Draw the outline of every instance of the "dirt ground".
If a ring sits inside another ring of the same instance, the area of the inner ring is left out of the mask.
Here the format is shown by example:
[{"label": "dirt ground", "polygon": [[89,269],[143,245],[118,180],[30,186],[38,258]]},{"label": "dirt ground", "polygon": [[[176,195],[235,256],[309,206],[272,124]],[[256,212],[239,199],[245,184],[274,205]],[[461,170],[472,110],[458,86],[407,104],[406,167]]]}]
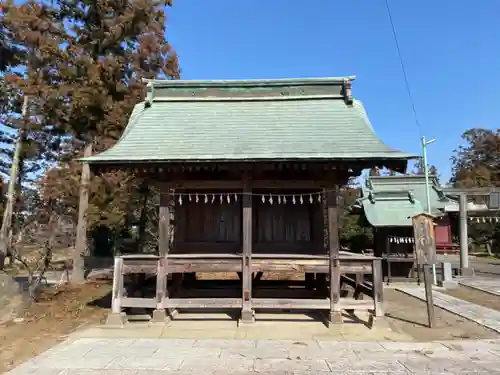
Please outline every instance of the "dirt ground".
[{"label": "dirt ground", "polygon": [[500,296],[497,296],[471,288],[464,286],[459,286],[458,288],[446,290],[444,293],[457,298],[485,307],[495,310],[500,311]]},{"label": "dirt ground", "polygon": [[[386,300],[386,313],[388,322],[390,326],[394,331],[408,334],[418,341],[425,341],[455,339],[475,339],[500,338],[499,334],[466,319],[453,314],[439,308],[435,308],[437,327],[431,329],[427,327],[427,312],[425,302],[392,289],[388,289],[384,291],[384,296]],[[475,303],[481,303],[455,295],[457,297]],[[496,304],[500,308],[500,299]]]},{"label": "dirt ground", "polygon": [[32,304],[30,308],[24,313],[23,321],[17,323],[12,321],[0,326],[0,373],[5,372],[28,359],[39,354],[63,340],[72,332],[82,327],[101,323],[104,319],[109,310],[109,302],[106,298],[110,292],[112,286],[108,283],[90,283],[74,288],[62,287],[58,289],[48,289],[41,293],[38,302]]}]

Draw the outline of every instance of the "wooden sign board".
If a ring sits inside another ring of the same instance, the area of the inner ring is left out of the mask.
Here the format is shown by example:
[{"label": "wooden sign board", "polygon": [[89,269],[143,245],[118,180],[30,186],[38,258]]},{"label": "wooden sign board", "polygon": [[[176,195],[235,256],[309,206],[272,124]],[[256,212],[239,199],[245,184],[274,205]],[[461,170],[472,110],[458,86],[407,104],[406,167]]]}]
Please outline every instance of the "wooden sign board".
[{"label": "wooden sign board", "polygon": [[415,245],[415,250],[418,264],[436,264],[436,244],[434,226],[434,216],[425,213],[421,213],[412,217]]}]

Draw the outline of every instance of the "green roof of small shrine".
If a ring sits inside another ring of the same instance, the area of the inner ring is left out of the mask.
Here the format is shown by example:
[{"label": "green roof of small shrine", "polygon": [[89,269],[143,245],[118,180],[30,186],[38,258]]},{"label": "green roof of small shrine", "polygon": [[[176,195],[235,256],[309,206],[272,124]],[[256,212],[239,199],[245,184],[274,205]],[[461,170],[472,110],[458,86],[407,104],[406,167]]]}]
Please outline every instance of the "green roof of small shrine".
[{"label": "green roof of small shrine", "polygon": [[[362,187],[362,196],[352,208],[358,209],[362,209],[368,222],[374,227],[389,226],[411,226],[412,222],[411,218],[415,215],[426,211],[427,202],[426,195],[425,176],[374,176],[368,177]],[[430,176],[430,183],[431,213],[437,217],[443,213],[445,205],[449,200],[441,190],[436,177]]]},{"label": "green roof of small shrine", "polygon": [[81,160],[90,163],[107,163],[114,164],[140,162],[213,161],[237,161],[327,159],[407,160],[416,156],[392,149],[381,141],[375,133],[362,104],[351,97],[351,82],[353,77],[339,78],[286,79],[270,80],[224,81],[191,81],[157,80],[149,81],[147,100],[136,105],[121,139],[111,149]]}]

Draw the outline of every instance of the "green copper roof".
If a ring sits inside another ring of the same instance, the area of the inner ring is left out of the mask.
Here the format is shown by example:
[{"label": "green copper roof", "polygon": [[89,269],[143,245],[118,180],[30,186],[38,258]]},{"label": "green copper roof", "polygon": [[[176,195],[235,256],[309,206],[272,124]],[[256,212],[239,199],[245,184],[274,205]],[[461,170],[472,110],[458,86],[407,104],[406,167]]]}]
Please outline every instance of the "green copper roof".
[{"label": "green copper roof", "polygon": [[[371,225],[376,227],[385,226],[412,226],[411,217],[415,215],[426,211],[427,202],[426,199],[425,176],[373,176],[367,178],[362,188],[362,198],[359,199],[356,206],[362,209],[368,221]],[[430,180],[431,214],[438,216],[443,212],[445,204],[449,201],[442,192],[439,187],[437,180],[434,176],[430,176]]]},{"label": "green copper roof", "polygon": [[368,222],[374,227],[389,226],[411,226],[412,222],[411,218],[416,215],[424,212],[424,208],[419,201],[411,202],[407,200],[405,201],[385,200],[387,201],[378,201],[375,203],[367,202],[363,202],[364,213]]},{"label": "green copper roof", "polygon": [[387,159],[406,160],[415,156],[392,149],[384,144],[375,134],[362,104],[350,97],[350,83],[352,77],[343,78],[235,81],[154,81],[149,83],[147,100],[136,105],[123,135],[116,145],[106,151],[82,160],[92,163],[108,163],[182,161],[309,159]]}]

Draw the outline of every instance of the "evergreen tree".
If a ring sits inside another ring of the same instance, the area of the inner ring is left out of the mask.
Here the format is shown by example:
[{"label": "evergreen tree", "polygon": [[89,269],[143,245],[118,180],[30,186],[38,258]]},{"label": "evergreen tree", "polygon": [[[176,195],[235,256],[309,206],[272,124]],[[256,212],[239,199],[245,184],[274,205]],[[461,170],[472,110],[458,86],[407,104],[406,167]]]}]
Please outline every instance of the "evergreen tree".
[{"label": "evergreen tree", "polygon": [[[5,19],[6,15],[10,8],[10,2],[2,1],[0,3],[0,72],[6,72],[10,67],[15,66],[23,59],[22,50],[18,48],[14,42],[10,31],[8,27],[6,27]],[[4,91],[0,91],[0,92],[4,93]]]},{"label": "evergreen tree", "polygon": [[[94,177],[89,192],[90,170],[73,159],[93,150],[101,151],[113,145],[122,133],[134,105],[145,97],[145,88],[141,79],[159,77],[178,78],[179,72],[176,56],[165,38],[165,6],[171,5],[171,1],[137,0],[126,2],[115,0],[56,0],[48,3],[33,0],[20,4],[0,0],[0,38],[1,68],[5,71],[0,76],[1,93],[10,93],[0,97],[2,130],[0,136],[3,145],[0,172],[15,174],[12,180],[25,181],[27,175],[50,167],[41,181],[41,198],[51,202],[58,201],[58,212],[78,220],[79,233],[74,258],[74,281],[83,280],[82,256],[87,253],[85,233],[105,226],[108,233],[119,233],[139,216],[144,224],[147,218],[154,216],[151,206],[156,198],[151,189],[127,173],[110,173],[100,177]],[[20,114],[24,99],[29,97],[29,110],[24,117]],[[9,232],[10,220],[4,220],[4,234]],[[1,242],[3,249],[6,245],[6,234]],[[87,218],[92,226],[87,228]],[[90,207],[87,201],[90,193]]]},{"label": "evergreen tree", "polygon": [[2,27],[5,34],[3,38],[3,47],[9,49],[3,64],[6,70],[2,76],[3,88],[9,90],[2,98],[2,104],[0,140],[2,144],[0,171],[10,175],[6,207],[4,211],[0,236],[0,253],[6,254],[11,244],[12,218],[15,212],[20,212],[22,204],[17,198],[20,194],[23,181],[28,174],[38,171],[44,165],[41,155],[49,142],[47,136],[53,132],[53,124],[45,122],[44,114],[45,104],[51,97],[50,89],[54,75],[52,67],[60,56],[57,52],[62,41],[60,37],[63,26],[56,16],[57,10],[51,5],[32,1],[22,4],[9,2],[1,4],[2,14]]},{"label": "evergreen tree", "polygon": [[[473,128],[463,133],[462,138],[465,143],[457,148],[452,159],[452,176],[450,183],[456,187],[472,188],[473,187],[500,187],[500,129],[490,130],[491,129]],[[472,222],[469,226],[469,235],[476,245],[486,248],[488,252],[492,255],[493,249],[497,249],[500,242],[500,226],[496,223],[481,223]],[[478,203],[484,203],[481,197],[472,197]]]},{"label": "evergreen tree", "polygon": [[[59,16],[67,25],[67,44],[60,46],[66,56],[65,62],[59,62],[55,68],[59,72],[61,100],[52,114],[52,121],[71,136],[70,147],[65,156],[89,155],[92,150],[101,151],[111,146],[121,135],[134,105],[145,97],[145,88],[141,79],[162,76],[177,78],[179,74],[176,56],[165,38],[165,2],[150,0],[138,0],[126,2],[119,0],[58,0],[57,5],[60,10]],[[116,225],[123,225],[131,215],[138,199],[127,199],[120,203],[115,190],[121,190],[131,193],[141,189],[130,187],[123,190],[124,181],[137,185],[137,181],[129,177],[116,178],[111,174],[93,180],[89,191],[90,172],[87,165],[81,166],[68,161],[59,166],[66,169],[63,173],[69,180],[59,180],[60,191],[68,190],[70,182],[79,185],[78,220],[74,260],[73,281],[83,281],[83,256],[89,253],[85,235],[90,229],[87,220],[89,212],[100,212]],[[81,181],[75,180],[75,171],[81,171]],[[110,201],[114,203],[115,210],[109,211]]]},{"label": "evergreen tree", "polygon": [[452,161],[452,170],[453,174],[450,182],[456,186],[471,187],[483,187],[500,186],[500,129],[490,130],[491,129],[473,128],[463,133],[462,138],[465,144],[458,147],[455,151]]},{"label": "evergreen tree", "polygon": [[[422,157],[414,164],[412,174],[415,175],[424,175],[425,173]],[[439,182],[439,172],[436,166],[434,165],[428,165],[428,175],[430,176],[434,176]]]}]

